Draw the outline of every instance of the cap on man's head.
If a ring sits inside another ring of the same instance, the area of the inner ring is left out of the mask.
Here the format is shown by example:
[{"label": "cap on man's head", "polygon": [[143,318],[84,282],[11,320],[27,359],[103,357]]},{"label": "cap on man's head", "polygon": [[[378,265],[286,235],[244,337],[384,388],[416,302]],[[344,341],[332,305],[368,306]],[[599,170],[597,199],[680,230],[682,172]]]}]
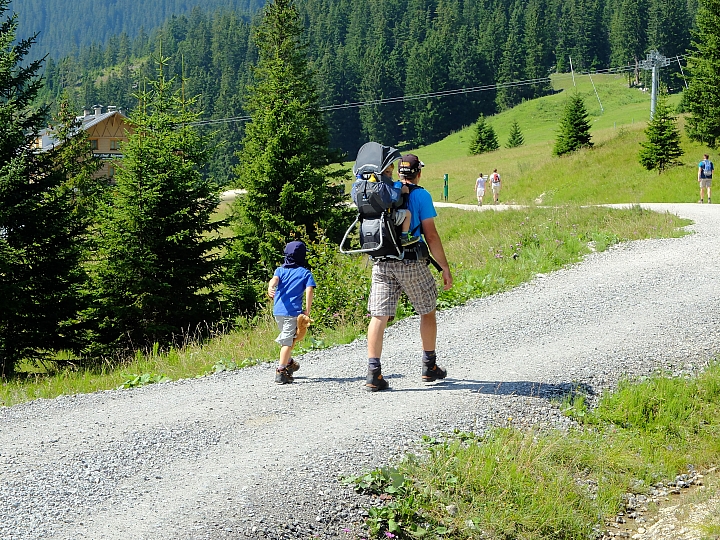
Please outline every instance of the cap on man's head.
[{"label": "cap on man's head", "polygon": [[400,175],[407,176],[413,176],[417,174],[424,165],[415,154],[406,154],[401,157],[399,164],[398,171]]}]

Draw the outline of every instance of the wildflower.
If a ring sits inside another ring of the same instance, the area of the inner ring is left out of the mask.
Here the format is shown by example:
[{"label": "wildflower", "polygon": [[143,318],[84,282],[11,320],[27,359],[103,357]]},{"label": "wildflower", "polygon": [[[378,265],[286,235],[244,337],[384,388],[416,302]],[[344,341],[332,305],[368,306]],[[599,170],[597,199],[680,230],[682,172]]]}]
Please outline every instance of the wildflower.
[{"label": "wildflower", "polygon": [[389,532],[385,532],[385,536],[388,538],[395,538],[395,536],[394,534]]}]

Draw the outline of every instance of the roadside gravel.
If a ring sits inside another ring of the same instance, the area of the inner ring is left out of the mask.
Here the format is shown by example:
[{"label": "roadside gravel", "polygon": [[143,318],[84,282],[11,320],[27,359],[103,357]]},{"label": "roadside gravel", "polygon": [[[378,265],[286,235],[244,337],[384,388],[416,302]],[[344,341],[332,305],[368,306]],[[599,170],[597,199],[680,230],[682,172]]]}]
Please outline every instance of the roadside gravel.
[{"label": "roadside gravel", "polygon": [[364,519],[364,500],[338,481],[339,476],[389,464],[414,448],[422,434],[437,435],[457,429],[481,431],[496,423],[567,425],[567,421],[549,401],[579,385],[597,395],[626,375],[648,374],[659,368],[675,371],[695,371],[720,349],[720,250],[720,205],[642,205],[694,219],[693,235],[678,239],[651,240],[622,244],[561,271],[536,278],[527,285],[439,313],[438,362],[449,370],[448,381],[431,387],[420,384],[418,318],[401,321],[387,330],[382,368],[393,390],[372,395],[363,390],[366,357],[364,340],[304,355],[294,385],[276,386],[272,364],[208,377],[147,386],[143,388],[40,400],[0,411],[0,539],[101,539],[348,538]]}]

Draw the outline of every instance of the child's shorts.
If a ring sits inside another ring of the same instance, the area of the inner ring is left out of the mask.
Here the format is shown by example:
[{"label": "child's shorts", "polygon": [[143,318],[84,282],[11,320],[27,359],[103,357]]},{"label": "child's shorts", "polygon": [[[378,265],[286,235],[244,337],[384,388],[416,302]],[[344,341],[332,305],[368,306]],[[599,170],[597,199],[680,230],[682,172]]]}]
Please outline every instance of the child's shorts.
[{"label": "child's shorts", "polygon": [[408,212],[408,210],[404,209],[397,209],[395,215],[395,225],[397,226],[401,226]]},{"label": "child's shorts", "polygon": [[297,317],[287,316],[274,316],[280,332],[275,341],[281,346],[292,346],[293,341],[296,334],[297,326]]}]

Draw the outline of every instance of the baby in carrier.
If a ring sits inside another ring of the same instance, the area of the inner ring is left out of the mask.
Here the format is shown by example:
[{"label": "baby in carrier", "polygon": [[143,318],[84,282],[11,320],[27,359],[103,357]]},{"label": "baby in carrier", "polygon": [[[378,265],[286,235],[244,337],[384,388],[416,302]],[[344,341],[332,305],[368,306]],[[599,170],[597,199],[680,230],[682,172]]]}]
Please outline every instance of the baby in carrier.
[{"label": "baby in carrier", "polygon": [[[413,235],[409,232],[411,219],[411,214],[407,207],[407,196],[409,193],[409,189],[407,185],[398,181],[392,184],[392,188],[395,195],[393,199],[399,205],[395,213],[395,225],[401,227],[400,242],[402,246],[407,246],[418,242],[420,238]],[[395,163],[392,163],[381,173],[392,180],[395,167]]]}]

